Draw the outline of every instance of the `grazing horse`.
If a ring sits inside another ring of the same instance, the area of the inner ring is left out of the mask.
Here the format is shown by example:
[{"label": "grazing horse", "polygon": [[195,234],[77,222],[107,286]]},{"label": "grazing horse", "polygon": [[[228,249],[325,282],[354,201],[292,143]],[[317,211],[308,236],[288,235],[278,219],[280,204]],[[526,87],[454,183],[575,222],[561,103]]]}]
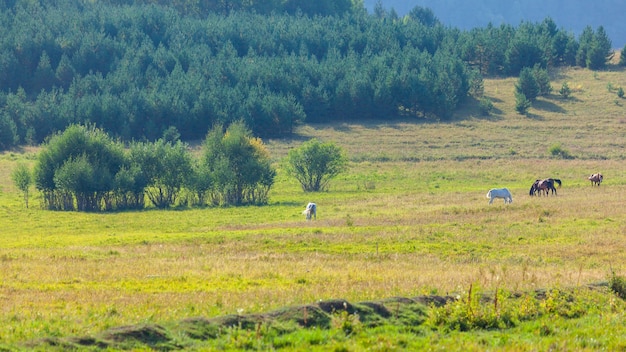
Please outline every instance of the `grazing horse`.
[{"label": "grazing horse", "polygon": [[594,174],[587,178],[591,181],[591,185],[593,186],[595,185],[600,186],[600,185],[603,180],[603,175],[599,173],[595,174]]},{"label": "grazing horse", "polygon": [[555,186],[555,182],[560,188],[562,183],[560,179],[549,178],[542,180],[536,180],[531,187],[529,193],[530,196],[534,196],[538,191],[540,196],[542,192],[545,192],[546,196],[550,194],[550,190],[554,195],[558,195]]},{"label": "grazing horse", "polygon": [[493,204],[492,203],[495,198],[503,198],[505,204],[510,203],[512,203],[512,196],[510,192],[507,188],[496,188],[489,190],[489,191],[485,197],[490,198],[489,204]]},{"label": "grazing horse", "polygon": [[301,213],[305,215],[306,215],[306,221],[311,220],[312,216],[315,220],[316,218],[316,204],[311,202],[307,204],[306,209]]},{"label": "grazing horse", "polygon": [[539,183],[542,181],[538,179],[531,185],[531,187],[529,193],[530,196],[534,196],[537,192],[541,192],[541,190],[539,187]]}]

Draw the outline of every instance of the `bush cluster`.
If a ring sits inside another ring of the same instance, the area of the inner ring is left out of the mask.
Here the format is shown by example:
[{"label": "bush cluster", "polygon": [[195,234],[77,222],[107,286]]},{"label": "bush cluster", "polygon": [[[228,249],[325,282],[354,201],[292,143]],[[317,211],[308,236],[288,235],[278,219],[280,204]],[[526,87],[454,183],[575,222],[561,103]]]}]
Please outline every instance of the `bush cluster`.
[{"label": "bush cluster", "polygon": [[263,204],[268,201],[268,192],[274,181],[275,171],[271,166],[268,152],[260,141],[254,138],[242,122],[235,122],[224,131],[222,126],[216,126],[206,138],[203,154],[200,158],[194,158],[185,144],[179,141],[174,142],[160,139],[155,142],[136,142],[126,148],[119,142],[115,141],[99,128],[72,125],[62,133],[51,138],[39,155],[34,172],[34,178],[37,189],[41,192],[44,207],[53,210],[68,210],[91,211],[135,209],[144,209],[146,199],[156,208],[167,208],[178,204],[197,205],[226,205]]},{"label": "bush cluster", "polygon": [[[154,142],[133,142],[127,145],[113,139],[102,130],[92,126],[72,125],[63,132],[55,135],[46,143],[38,156],[33,173],[22,163],[11,174],[14,184],[24,195],[25,203],[28,208],[28,191],[33,181],[42,195],[42,206],[50,210],[102,211],[134,209],[143,209],[147,199],[153,207],[162,209],[177,205],[183,206],[256,205],[266,204],[276,176],[276,171],[271,162],[270,154],[260,139],[255,137],[243,121],[236,121],[226,128],[222,125],[215,125],[205,138],[201,154],[196,158],[182,141],[167,139],[179,135],[175,129],[168,130],[167,136]],[[290,151],[285,163],[288,173],[299,181],[305,191],[321,191],[327,189],[329,181],[347,168],[347,160],[342,149],[331,142],[323,143],[314,139]]]}]

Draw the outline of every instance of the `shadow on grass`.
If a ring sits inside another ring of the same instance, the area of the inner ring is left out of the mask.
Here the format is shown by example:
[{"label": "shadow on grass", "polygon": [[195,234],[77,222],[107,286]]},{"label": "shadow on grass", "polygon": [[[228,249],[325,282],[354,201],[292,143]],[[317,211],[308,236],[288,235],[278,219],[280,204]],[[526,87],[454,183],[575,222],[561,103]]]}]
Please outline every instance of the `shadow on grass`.
[{"label": "shadow on grass", "polygon": [[535,109],[547,112],[559,113],[564,114],[568,112],[566,110],[551,100],[558,99],[553,96],[549,96],[542,99],[535,100],[532,105]]}]

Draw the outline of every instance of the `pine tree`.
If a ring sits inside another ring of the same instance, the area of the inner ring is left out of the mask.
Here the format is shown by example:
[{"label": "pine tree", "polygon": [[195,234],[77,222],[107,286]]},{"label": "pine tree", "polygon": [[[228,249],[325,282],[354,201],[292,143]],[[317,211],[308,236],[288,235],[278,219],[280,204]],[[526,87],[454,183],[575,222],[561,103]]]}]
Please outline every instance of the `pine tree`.
[{"label": "pine tree", "polygon": [[612,52],[611,48],[612,44],[611,41],[602,26],[600,26],[595,33],[589,47],[587,52],[586,65],[589,68],[593,70],[597,70],[605,68],[608,60],[611,56]]},{"label": "pine tree", "polygon": [[540,92],[540,88],[538,84],[532,69],[526,66],[520,73],[519,79],[515,86],[516,93],[524,95],[525,98],[531,101],[536,99]]},{"label": "pine tree", "polygon": [[581,67],[587,67],[587,63],[588,51],[593,43],[595,34],[594,34],[593,30],[590,26],[586,26],[583,30],[579,38],[579,44],[578,48],[576,52],[575,60],[577,65]]}]

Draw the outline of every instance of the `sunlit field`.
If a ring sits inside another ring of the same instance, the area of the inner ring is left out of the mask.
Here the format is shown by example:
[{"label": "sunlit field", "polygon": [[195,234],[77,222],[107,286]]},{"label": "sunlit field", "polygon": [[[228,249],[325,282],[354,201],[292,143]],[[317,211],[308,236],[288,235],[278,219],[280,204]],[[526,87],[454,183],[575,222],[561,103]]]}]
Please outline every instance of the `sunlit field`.
[{"label": "sunlit field", "polygon": [[[186,318],[255,313],[331,299],[343,299],[354,302],[400,297],[462,294],[475,284],[487,291],[502,288],[512,291],[575,287],[607,281],[612,273],[626,275],[626,149],[626,102],[608,88],[626,86],[624,70],[597,72],[576,69],[554,72],[553,95],[537,101],[527,117],[514,112],[513,79],[486,80],[485,95],[494,101],[495,113],[482,117],[471,103],[450,122],[426,122],[414,119],[300,126],[293,139],[265,140],[279,172],[267,206],[154,210],[106,213],[55,212],[40,209],[37,191],[32,188],[28,207],[8,176],[19,161],[33,166],[37,148],[6,152],[0,155],[0,345],[12,346],[43,338],[93,335],[117,326],[147,323],[171,324]],[[285,174],[281,164],[289,149],[312,137],[339,144],[350,158],[350,170],[333,181],[327,192],[304,193],[294,179]],[[563,183],[556,196],[529,197],[529,189],[536,178],[558,177]],[[510,188],[514,203],[506,204],[499,198],[490,205],[485,193],[496,186]],[[318,204],[317,220],[306,222],[301,212],[310,200]],[[572,97],[565,101],[556,93],[564,81],[573,89]],[[604,174],[604,182],[596,188],[586,178],[597,172]],[[566,160],[549,153],[556,145],[572,156]]]}]

